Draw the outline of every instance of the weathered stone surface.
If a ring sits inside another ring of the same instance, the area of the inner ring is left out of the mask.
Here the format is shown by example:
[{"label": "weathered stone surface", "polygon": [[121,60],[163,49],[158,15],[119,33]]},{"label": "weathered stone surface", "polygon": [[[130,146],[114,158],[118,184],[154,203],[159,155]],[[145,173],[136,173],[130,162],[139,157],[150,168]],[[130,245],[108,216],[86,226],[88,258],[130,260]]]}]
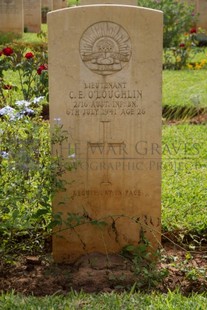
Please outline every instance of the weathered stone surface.
[{"label": "weathered stone surface", "polygon": [[62,0],[62,8],[67,8],[68,6],[67,0]]},{"label": "weathered stone surface", "polygon": [[161,222],[160,217],[161,199],[161,93],[162,49],[162,12],[132,6],[112,5],[94,5],[74,7],[48,14],[49,43],[50,109],[51,127],[62,126],[67,133],[67,138],[62,145],[53,145],[53,154],[60,156],[71,162],[75,169],[64,176],[70,183],[65,192],[58,192],[53,201],[54,213],[61,212],[72,228],[64,224],[56,228],[56,233],[53,238],[53,254],[56,261],[73,261],[81,255],[92,252],[109,253],[118,253],[125,245],[132,244],[137,245],[143,235],[156,247],[160,241]]},{"label": "weathered stone surface", "polygon": [[53,0],[41,0],[42,4],[42,8],[48,8],[50,12],[51,11],[53,10]]},{"label": "weathered stone surface", "polygon": [[62,0],[53,0],[53,10],[62,9]]},{"label": "weathered stone surface", "polygon": [[19,34],[22,34],[24,29],[23,12],[23,0],[0,0],[0,32],[11,32]]},{"label": "weathered stone surface", "polygon": [[205,0],[197,0],[197,12],[199,13],[198,22],[198,27],[200,27],[206,30],[207,30],[207,1]]},{"label": "weathered stone surface", "polygon": [[41,0],[24,0],[24,26],[27,31],[37,33],[41,31]]}]

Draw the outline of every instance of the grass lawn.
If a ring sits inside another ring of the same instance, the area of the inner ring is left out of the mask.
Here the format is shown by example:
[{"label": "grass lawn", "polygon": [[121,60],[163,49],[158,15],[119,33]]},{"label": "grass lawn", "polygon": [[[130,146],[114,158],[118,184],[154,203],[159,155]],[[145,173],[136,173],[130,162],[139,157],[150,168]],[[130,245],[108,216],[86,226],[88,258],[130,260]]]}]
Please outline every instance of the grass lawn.
[{"label": "grass lawn", "polygon": [[207,73],[205,69],[197,70],[189,70],[185,70],[177,71],[171,71],[167,70],[163,71],[163,105],[174,106],[188,106],[207,107]]},{"label": "grass lawn", "polygon": [[0,308],[3,310],[58,310],[56,309],[65,310],[74,310],[78,309],[87,310],[107,310],[111,309],[116,310],[135,310],[133,309],[142,310],[146,309],[153,310],[206,310],[207,296],[194,294],[190,298],[182,296],[179,292],[164,294],[153,294],[147,295],[139,293],[124,293],[120,294],[112,293],[104,293],[96,295],[72,292],[66,296],[61,296],[55,295],[42,298],[29,297],[25,297],[11,293],[0,296]]},{"label": "grass lawn", "polygon": [[[42,40],[41,36],[38,35],[34,33],[25,32],[27,33],[23,33],[22,39],[21,37],[19,40],[16,41],[22,41],[28,43],[38,43],[42,42]],[[42,24],[41,26],[41,30],[43,33],[47,33],[47,24]]]},{"label": "grass lawn", "polygon": [[207,129],[207,125],[185,125],[169,126],[163,126],[163,153],[162,188],[162,204],[163,208],[162,213],[162,222],[164,230],[176,230],[195,231],[200,232],[207,229],[207,142],[206,144]]}]

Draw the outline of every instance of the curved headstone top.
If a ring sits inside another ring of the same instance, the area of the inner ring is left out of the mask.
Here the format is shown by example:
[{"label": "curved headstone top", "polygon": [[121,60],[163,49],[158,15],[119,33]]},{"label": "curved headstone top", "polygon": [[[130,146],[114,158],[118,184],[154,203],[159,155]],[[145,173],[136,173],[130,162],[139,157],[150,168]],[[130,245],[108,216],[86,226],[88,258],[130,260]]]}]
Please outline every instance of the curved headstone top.
[{"label": "curved headstone top", "polygon": [[[53,240],[53,256],[56,261],[73,261],[83,254],[92,252],[117,253],[127,244],[137,245],[143,232],[155,250],[160,243],[161,223],[161,106],[162,39],[163,25],[161,12],[128,5],[102,5],[79,6],[55,12],[48,13],[49,47],[49,88],[51,129],[59,126],[67,135],[67,139],[61,144],[53,145],[53,154],[70,162],[74,169],[64,175],[69,184],[64,192],[58,192],[53,201],[54,213],[61,212],[65,221],[73,215],[80,219],[80,223],[73,229],[64,224],[55,228]],[[73,219],[72,225],[78,224]]]}]

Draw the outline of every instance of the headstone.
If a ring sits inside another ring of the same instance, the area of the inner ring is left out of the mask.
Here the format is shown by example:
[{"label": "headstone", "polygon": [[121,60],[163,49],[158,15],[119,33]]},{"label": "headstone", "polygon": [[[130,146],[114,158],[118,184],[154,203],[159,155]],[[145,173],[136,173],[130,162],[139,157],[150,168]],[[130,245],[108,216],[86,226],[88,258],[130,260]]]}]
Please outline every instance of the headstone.
[{"label": "headstone", "polygon": [[24,0],[24,27],[26,31],[31,32],[37,33],[41,31],[41,0]]},{"label": "headstone", "polygon": [[67,0],[62,0],[62,8],[67,8],[68,6]]},{"label": "headstone", "polygon": [[11,32],[19,34],[22,34],[24,29],[23,12],[23,0],[0,0],[0,32]]},{"label": "headstone", "polygon": [[43,0],[41,1],[42,3],[42,23],[47,23],[47,16],[48,12],[52,11],[53,9],[53,0]]},{"label": "headstone", "polygon": [[52,11],[53,9],[53,0],[41,0],[42,4],[42,8],[46,8],[49,10],[47,11]]},{"label": "headstone", "polygon": [[61,225],[55,228],[53,239],[53,255],[56,262],[66,261],[72,262],[82,255],[90,252],[117,253],[128,244],[138,245],[144,235],[155,250],[160,242],[161,226],[161,153],[161,83],[162,61],[162,12],[133,6],[109,5],[96,5],[80,6],[54,12],[48,14],[50,118],[52,131],[58,128],[66,132],[67,138],[62,144],[53,145],[53,154],[70,162],[74,169],[63,176],[69,183],[64,191],[58,191],[53,201],[53,214],[61,214],[63,221]]},{"label": "headstone", "polygon": [[197,9],[199,14],[197,26],[202,28],[203,29],[207,31],[207,0],[197,0]]},{"label": "headstone", "polygon": [[53,0],[53,10],[62,9],[62,0]]},{"label": "headstone", "polygon": [[65,0],[53,0],[53,10],[55,10],[65,8],[67,7],[67,1]]}]

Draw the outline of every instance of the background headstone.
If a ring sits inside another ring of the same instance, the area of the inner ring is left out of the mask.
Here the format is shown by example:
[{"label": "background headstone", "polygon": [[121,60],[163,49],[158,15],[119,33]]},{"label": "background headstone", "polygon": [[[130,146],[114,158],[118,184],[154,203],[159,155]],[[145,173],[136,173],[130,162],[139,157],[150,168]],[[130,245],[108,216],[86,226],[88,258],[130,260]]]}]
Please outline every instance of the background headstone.
[{"label": "background headstone", "polygon": [[65,8],[67,7],[67,0],[53,0],[53,10],[55,10]]},{"label": "background headstone", "polygon": [[62,0],[53,0],[53,10],[62,9]]},{"label": "background headstone", "polygon": [[41,31],[41,0],[24,0],[24,27],[26,31],[31,32],[37,33]]},{"label": "background headstone", "polygon": [[42,5],[42,23],[47,23],[47,13],[53,10],[53,0],[43,0],[41,1]]},{"label": "background headstone", "polygon": [[68,6],[67,0],[62,0],[62,8],[67,8]]},{"label": "background headstone", "polygon": [[23,0],[0,0],[0,32],[11,32],[15,33],[22,34],[24,30],[23,9]]},{"label": "background headstone", "polygon": [[53,0],[41,0],[42,4],[42,8],[48,8],[49,11],[52,11],[53,9]]},{"label": "background headstone", "polygon": [[65,174],[64,178],[70,183],[64,192],[58,192],[53,201],[54,214],[60,212],[64,221],[68,222],[57,227],[53,239],[53,256],[56,261],[73,261],[78,257],[89,252],[116,253],[129,244],[137,245],[143,234],[155,248],[160,242],[161,223],[160,219],[161,201],[161,83],[162,61],[162,12],[133,6],[109,5],[93,5],[76,7],[54,12],[48,13],[50,117],[52,130],[57,126],[62,126],[67,135],[67,140],[61,145],[53,145],[53,154],[68,159],[76,169]]},{"label": "background headstone", "polygon": [[197,0],[197,11],[199,14],[197,26],[202,28],[203,29],[207,31],[207,0]]}]

